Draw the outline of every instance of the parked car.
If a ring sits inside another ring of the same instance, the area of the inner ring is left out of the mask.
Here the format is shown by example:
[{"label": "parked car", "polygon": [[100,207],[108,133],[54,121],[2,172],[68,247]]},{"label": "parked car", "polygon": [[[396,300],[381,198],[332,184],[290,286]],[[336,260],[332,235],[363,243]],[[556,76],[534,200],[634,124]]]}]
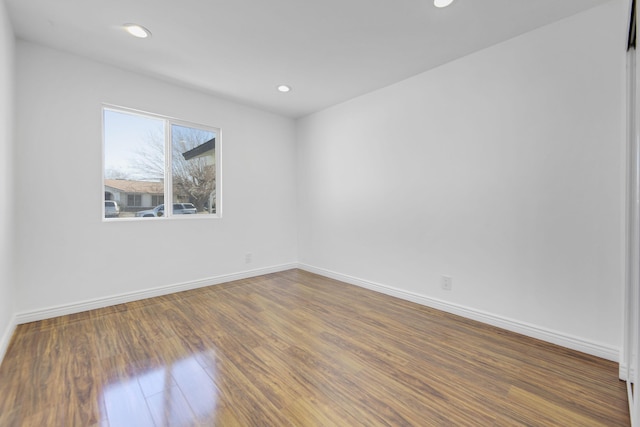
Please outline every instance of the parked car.
[{"label": "parked car", "polygon": [[137,217],[160,217],[164,216],[164,204],[161,204],[150,210],[145,210],[136,212],[135,215]]},{"label": "parked car", "polygon": [[[189,214],[196,214],[196,209],[194,205],[190,203],[173,203],[173,208],[172,215]],[[140,211],[136,212],[135,217],[160,217],[164,216],[164,211],[165,207],[164,204],[161,204],[152,209]]]},{"label": "parked car", "polygon": [[120,209],[119,204],[115,201],[104,201],[105,205],[104,214],[106,218],[118,217],[120,213]]},{"label": "parked car", "polygon": [[[182,214],[196,214],[197,212],[197,210],[195,206],[191,203],[182,203],[182,205],[183,209]],[[174,203],[174,215],[176,212],[176,206]]]}]

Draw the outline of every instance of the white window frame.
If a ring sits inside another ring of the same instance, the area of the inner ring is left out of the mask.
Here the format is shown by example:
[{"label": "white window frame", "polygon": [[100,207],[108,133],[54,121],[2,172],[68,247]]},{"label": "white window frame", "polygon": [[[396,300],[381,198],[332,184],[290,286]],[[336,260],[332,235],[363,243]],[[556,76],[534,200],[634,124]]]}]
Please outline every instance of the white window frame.
[{"label": "white window frame", "polygon": [[172,165],[173,155],[171,135],[171,125],[196,128],[216,133],[214,154],[215,174],[215,188],[216,192],[215,199],[216,212],[212,214],[173,215],[170,209],[165,209],[163,216],[151,218],[131,217],[119,218],[105,217],[105,211],[104,202],[102,202],[102,222],[140,221],[145,222],[168,220],[193,220],[216,219],[222,218],[222,180],[221,159],[222,133],[220,128],[140,110],[104,103],[101,107],[102,137],[102,171],[101,194],[104,194],[105,170],[105,152],[106,148],[104,115],[106,110],[160,120],[164,121],[164,139],[165,157],[164,180],[164,203],[167,207],[167,200],[171,201],[169,205],[173,204],[173,170]]}]

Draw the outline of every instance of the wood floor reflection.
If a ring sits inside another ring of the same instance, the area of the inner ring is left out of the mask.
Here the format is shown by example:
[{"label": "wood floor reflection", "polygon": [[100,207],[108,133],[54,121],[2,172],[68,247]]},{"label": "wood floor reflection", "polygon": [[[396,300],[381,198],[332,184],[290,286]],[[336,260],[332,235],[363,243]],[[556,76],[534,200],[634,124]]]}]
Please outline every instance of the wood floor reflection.
[{"label": "wood floor reflection", "polygon": [[283,272],[18,326],[0,370],[0,426],[435,426],[629,426],[625,385],[617,379],[617,364],[305,272],[292,270]]}]

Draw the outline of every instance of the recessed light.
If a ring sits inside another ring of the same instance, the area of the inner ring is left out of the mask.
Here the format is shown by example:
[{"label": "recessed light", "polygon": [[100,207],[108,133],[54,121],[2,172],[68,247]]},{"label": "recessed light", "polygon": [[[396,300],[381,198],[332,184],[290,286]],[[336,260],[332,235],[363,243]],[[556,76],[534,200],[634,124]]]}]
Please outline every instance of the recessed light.
[{"label": "recessed light", "polygon": [[434,6],[438,7],[439,8],[443,8],[448,6],[454,1],[452,0],[434,0]]},{"label": "recessed light", "polygon": [[128,33],[135,37],[140,38],[146,38],[151,36],[151,32],[147,29],[138,24],[134,24],[128,23],[130,24],[124,24],[123,26]]},{"label": "recessed light", "polygon": [[284,93],[289,92],[291,91],[291,87],[287,85],[279,85],[278,87],[277,85],[277,90],[280,92]]}]

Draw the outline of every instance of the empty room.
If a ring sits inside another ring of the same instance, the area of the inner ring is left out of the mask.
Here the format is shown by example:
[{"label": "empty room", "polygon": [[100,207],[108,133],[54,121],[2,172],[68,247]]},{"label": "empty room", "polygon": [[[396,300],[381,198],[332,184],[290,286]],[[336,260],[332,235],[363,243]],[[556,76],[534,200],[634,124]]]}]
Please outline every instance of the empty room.
[{"label": "empty room", "polygon": [[0,0],[0,426],[640,426],[640,405],[634,389],[640,367],[640,135],[635,0],[354,0],[298,1]]}]

